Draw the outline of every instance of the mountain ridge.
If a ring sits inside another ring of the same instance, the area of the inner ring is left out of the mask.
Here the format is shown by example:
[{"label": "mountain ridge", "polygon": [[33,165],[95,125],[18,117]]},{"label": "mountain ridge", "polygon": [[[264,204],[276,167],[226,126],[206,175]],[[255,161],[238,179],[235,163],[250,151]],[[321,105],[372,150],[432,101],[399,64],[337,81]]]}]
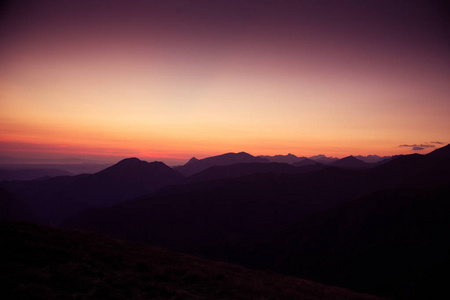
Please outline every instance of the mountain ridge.
[{"label": "mountain ridge", "polygon": [[191,158],[185,165],[174,167],[175,170],[186,176],[189,176],[204,170],[210,167],[224,165],[229,165],[239,163],[268,163],[269,161],[265,159],[253,156],[245,152],[233,153],[235,152],[227,153],[202,159]]},{"label": "mountain ridge", "polygon": [[45,224],[57,225],[68,216],[90,207],[99,207],[113,205],[125,200],[150,193],[161,187],[171,184],[180,183],[184,177],[173,169],[161,162],[153,162],[149,163],[135,158],[128,158],[120,161],[112,166],[93,174],[84,174],[73,176],[59,176],[39,181],[18,181],[4,182],[0,185],[20,198],[29,207],[34,211],[39,221]]}]

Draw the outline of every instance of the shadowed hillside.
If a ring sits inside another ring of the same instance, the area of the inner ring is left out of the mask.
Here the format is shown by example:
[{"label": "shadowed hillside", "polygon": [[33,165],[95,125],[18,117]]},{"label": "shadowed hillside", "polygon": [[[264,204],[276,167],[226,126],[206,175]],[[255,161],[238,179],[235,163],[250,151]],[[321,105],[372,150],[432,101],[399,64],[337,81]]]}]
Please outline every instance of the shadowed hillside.
[{"label": "shadowed hillside", "polygon": [[154,244],[182,251],[228,260],[239,254],[243,248],[264,240],[271,234],[303,218],[353,198],[361,193],[361,177],[356,172],[334,168],[329,168],[320,171],[303,174],[286,174],[260,173],[237,178],[220,179],[167,187],[156,192],[150,196],[125,202],[112,207],[86,210],[66,221],[63,226],[107,234],[119,238]]},{"label": "shadowed hillside", "polygon": [[8,299],[170,299],[377,299],[375,297],[296,278],[283,276],[272,272],[261,272],[248,270],[234,265],[208,261],[147,246],[105,238],[97,235],[71,231],[64,231],[22,222],[8,222],[0,221],[0,232],[3,245],[0,279],[2,283],[2,298]]},{"label": "shadowed hillside", "polygon": [[267,267],[272,262],[271,268],[284,273],[363,291],[370,293],[404,299],[436,299],[446,292],[447,284],[445,275],[450,265],[450,185],[417,189],[398,189],[376,192],[359,199],[328,210],[306,219],[282,233],[270,243],[262,247],[247,258],[258,260],[254,265]]},{"label": "shadowed hillside", "polygon": [[29,208],[25,204],[10,193],[2,188],[0,188],[0,220],[27,220],[34,221],[35,217]]},{"label": "shadowed hillside", "polygon": [[131,158],[123,160],[112,166],[94,174],[83,174],[75,176],[60,176],[44,180],[2,182],[1,185],[31,208],[41,223],[56,225],[67,217],[81,210],[91,207],[99,207],[112,205],[131,198],[150,193],[166,185],[181,182],[183,176],[161,162],[153,162],[149,163],[135,158]]},{"label": "shadowed hillside", "polygon": [[322,169],[322,165],[315,163],[312,165],[306,165],[302,167],[297,167],[284,163],[242,163],[240,164],[236,164],[221,166],[214,166],[193,175],[187,178],[187,181],[203,181],[227,178],[241,177],[253,174],[260,173],[289,174],[300,174],[314,171]]}]

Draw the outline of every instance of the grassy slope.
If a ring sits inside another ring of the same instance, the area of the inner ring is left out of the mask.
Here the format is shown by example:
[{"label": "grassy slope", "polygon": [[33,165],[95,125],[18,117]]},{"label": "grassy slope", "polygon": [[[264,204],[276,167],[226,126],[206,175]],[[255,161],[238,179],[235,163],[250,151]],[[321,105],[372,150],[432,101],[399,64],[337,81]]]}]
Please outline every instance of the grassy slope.
[{"label": "grassy slope", "polygon": [[292,299],[376,299],[374,297],[339,288],[326,286],[313,282],[291,277],[282,276],[272,272],[253,271],[229,264],[208,261],[148,246],[105,238],[101,236],[73,231],[66,231],[23,222],[0,221],[3,253],[0,263],[0,280],[3,286],[2,299],[52,299],[59,298],[69,299],[92,298],[125,299]]}]

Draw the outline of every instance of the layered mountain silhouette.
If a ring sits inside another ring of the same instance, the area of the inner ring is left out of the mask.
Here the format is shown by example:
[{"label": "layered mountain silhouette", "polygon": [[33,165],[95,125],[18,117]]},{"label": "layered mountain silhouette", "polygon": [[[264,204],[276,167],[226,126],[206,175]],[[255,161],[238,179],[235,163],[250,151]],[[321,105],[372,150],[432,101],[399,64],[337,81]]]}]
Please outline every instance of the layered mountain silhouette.
[{"label": "layered mountain silhouette", "polygon": [[[61,176],[42,180],[1,182],[0,186],[8,193],[8,199],[20,202],[34,210],[41,223],[54,224],[63,221],[64,227],[95,232],[117,238],[159,246],[199,256],[300,276],[379,295],[398,298],[423,298],[428,288],[438,289],[435,269],[443,270],[439,265],[447,267],[447,231],[441,228],[448,225],[443,218],[448,209],[444,199],[448,199],[450,180],[450,145],[424,155],[402,155],[374,164],[368,164],[354,157],[340,159],[326,165],[303,159],[304,166],[281,163],[275,163],[244,153],[230,153],[200,160],[192,159],[185,165],[172,169],[159,162],[148,163],[135,158],[126,159],[98,173],[73,176]],[[175,170],[180,170],[190,176],[184,176]]]},{"label": "layered mountain silhouette", "polygon": [[[314,156],[308,158],[303,156],[299,157],[290,153],[286,155],[264,156],[262,155],[257,157],[266,159],[271,162],[286,163],[295,165],[304,160],[307,159],[323,164],[330,164],[338,160],[338,158],[332,157],[328,157],[322,154]],[[385,156],[381,157],[377,155],[371,155],[365,156],[359,155],[355,157],[355,158],[369,164],[374,164],[392,158],[391,156]]]},{"label": "layered mountain silhouette", "polygon": [[286,155],[265,156],[257,156],[264,159],[266,159],[271,162],[284,163],[291,164],[295,164],[293,163],[297,162],[307,158],[305,157],[297,157],[297,156],[290,153]]},{"label": "layered mountain silhouette", "polygon": [[356,158],[363,161],[367,163],[373,164],[382,162],[390,159],[394,157],[392,156],[381,156],[381,157],[377,155],[368,155],[366,156],[358,155],[354,157]]},{"label": "layered mountain silhouette", "polygon": [[183,176],[161,162],[154,162],[150,163],[133,158],[123,160],[112,166],[94,174],[85,174],[74,176],[61,176],[43,180],[2,182],[2,186],[14,194],[33,210],[39,221],[45,224],[57,224],[68,216],[88,207],[99,207],[112,205],[130,198],[150,193],[163,186],[180,182]]},{"label": "layered mountain silhouette", "polygon": [[[284,174],[264,173],[254,174],[238,178],[230,178],[170,187],[159,191],[149,198],[128,202],[116,207],[89,213],[92,217],[86,215],[79,220],[81,226],[86,229],[95,228],[102,218],[95,217],[96,213],[106,214],[104,219],[116,219],[115,210],[122,215],[129,206],[131,211],[135,211],[135,206],[142,206],[139,210],[143,218],[156,221],[158,217],[168,215],[177,211],[184,216],[179,220],[180,232],[194,225],[190,220],[195,219],[199,222],[210,222],[221,228],[218,232],[223,232],[225,236],[229,233],[226,228],[244,226],[240,230],[245,233],[251,232],[250,226],[261,233],[270,228],[281,227],[290,223],[319,211],[350,200],[376,190],[408,186],[417,186],[416,176],[424,176],[423,185],[427,183],[426,178],[433,178],[433,182],[440,183],[435,174],[445,173],[448,169],[441,159],[436,160],[437,167],[429,169],[427,164],[415,170],[402,171],[411,164],[411,160],[424,160],[426,156],[413,156],[406,156],[407,162],[403,163],[404,157],[399,157],[399,162],[392,161],[385,165],[368,170],[357,171],[339,169],[331,167],[321,170],[304,174]],[[154,230],[163,230],[167,227],[176,228],[175,223],[168,226],[156,226]],[[227,224],[217,225],[222,217]],[[216,226],[209,223],[205,230]],[[241,219],[246,222],[240,223],[236,219]],[[78,223],[72,218],[72,224]],[[378,176],[386,172],[385,176]],[[146,209],[150,215],[146,216]],[[379,168],[387,169],[385,172]]]},{"label": "layered mountain silhouette", "polygon": [[187,178],[187,182],[196,181],[205,181],[217,179],[241,177],[253,174],[262,173],[285,174],[298,174],[305,173],[321,169],[323,168],[323,166],[314,162],[311,164],[307,164],[302,167],[296,167],[292,165],[284,163],[246,163],[218,166],[214,166],[190,176]]},{"label": "layered mountain silhouette", "polygon": [[300,167],[312,165],[318,165],[316,164],[322,165],[316,161],[313,160],[308,158],[304,158],[298,161],[293,163],[292,165],[297,166],[295,167]]},{"label": "layered mountain silhouette", "polygon": [[322,164],[329,164],[333,162],[338,160],[338,158],[334,157],[328,157],[322,154],[318,154],[320,155],[313,156],[308,158]]},{"label": "layered mountain silhouette", "polygon": [[0,234],[2,238],[3,261],[0,270],[0,279],[2,283],[2,298],[7,299],[195,299],[334,299],[340,300],[349,299],[378,299],[376,297],[297,278],[277,274],[273,272],[256,271],[225,263],[209,261],[153,247],[115,240],[91,234],[72,231],[65,231],[23,222],[0,222]]},{"label": "layered mountain silhouette", "polygon": [[371,164],[368,164],[361,160],[360,160],[353,156],[350,156],[343,158],[333,162],[329,165],[342,168],[353,169],[359,169],[368,168],[372,166]]},{"label": "layered mountain silhouette", "polygon": [[[382,165],[367,169],[346,169],[332,166],[305,173],[256,173],[240,177],[219,179],[165,187],[147,197],[129,201],[111,207],[87,210],[67,220],[66,227],[97,232],[114,237],[161,246],[201,256],[255,266],[261,268],[271,268],[284,272],[291,272],[285,266],[296,259],[297,251],[287,243],[282,252],[269,243],[288,229],[327,210],[377,193],[389,189],[401,195],[411,188],[432,189],[439,185],[450,184],[450,152],[448,146],[427,155],[407,155],[394,158]],[[314,278],[364,291],[372,291],[381,295],[407,297],[404,286],[416,281],[410,278],[397,286],[393,276],[385,276],[385,283],[378,280],[371,284],[370,274],[362,276],[360,272],[366,267],[371,268],[371,263],[359,259],[360,269],[355,268],[348,277],[343,276],[345,261],[350,265],[351,255],[345,257],[346,251],[335,257],[324,249],[316,252],[302,252],[301,262],[308,259],[308,253],[323,273],[334,265],[328,265],[327,259],[322,266],[319,260],[321,251],[329,256],[330,264],[336,262],[340,267],[327,275],[306,271],[301,275],[307,278]],[[373,236],[364,233],[356,237],[359,243],[370,245],[378,243],[375,237],[382,235],[390,228],[386,226],[374,228]],[[379,212],[369,205],[367,214],[376,222],[382,222],[390,212]],[[320,238],[325,240],[332,237],[327,231],[328,221],[316,228]],[[405,213],[405,223],[420,227],[420,223],[414,223],[413,214]],[[430,197],[441,197],[430,192],[419,201],[425,201]],[[426,247],[433,248],[435,244],[424,243]],[[389,249],[383,255],[389,261]],[[381,264],[388,272],[389,264]],[[338,243],[350,243],[346,238]],[[425,259],[420,254],[416,259]],[[412,194],[421,192],[413,189]],[[353,254],[361,256],[361,251]],[[329,228],[341,228],[336,225]],[[267,254],[273,258],[267,260]]]},{"label": "layered mountain silhouette", "polygon": [[244,152],[240,152],[238,153],[228,153],[216,156],[206,158],[198,160],[194,157],[189,160],[186,164],[182,166],[174,167],[174,169],[185,176],[189,176],[204,170],[210,167],[217,166],[228,165],[240,163],[266,163],[270,162],[267,159],[256,157]]}]

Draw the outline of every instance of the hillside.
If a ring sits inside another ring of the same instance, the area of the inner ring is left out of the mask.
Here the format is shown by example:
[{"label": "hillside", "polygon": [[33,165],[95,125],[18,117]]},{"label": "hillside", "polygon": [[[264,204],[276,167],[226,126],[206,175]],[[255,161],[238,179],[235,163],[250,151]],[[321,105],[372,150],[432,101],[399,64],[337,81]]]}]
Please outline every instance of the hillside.
[{"label": "hillside", "polygon": [[131,198],[148,194],[164,186],[181,182],[183,176],[161,162],[145,162],[133,157],[121,161],[112,166],[94,174],[84,174],[73,176],[59,176],[43,180],[23,181],[12,181],[2,182],[0,185],[19,199],[30,208],[37,218],[38,222],[50,225],[56,225],[69,216],[89,207],[100,207],[112,205]]},{"label": "hillside", "polygon": [[240,164],[235,164],[220,166],[214,166],[188,177],[187,182],[198,181],[208,181],[218,179],[242,177],[245,176],[260,173],[287,174],[300,174],[314,171],[324,168],[320,165],[315,163],[315,165],[306,165],[302,167],[296,167],[292,165],[284,163],[238,163]]},{"label": "hillside", "polygon": [[252,271],[238,266],[224,263],[208,261],[148,246],[110,239],[95,235],[73,231],[65,231],[23,222],[8,222],[0,221],[0,233],[2,237],[3,249],[0,277],[3,287],[1,296],[5,299],[142,299],[341,299],[377,299],[375,297],[296,278],[279,275],[273,272]]},{"label": "hillside", "polygon": [[377,192],[314,215],[283,231],[269,243],[262,246],[254,253],[246,257],[255,259],[254,266],[266,267],[272,262],[271,268],[284,273],[380,295],[403,299],[436,299],[447,290],[446,277],[442,276],[450,266],[450,221],[448,217],[450,213],[450,185],[433,187],[405,189],[393,189]]},{"label": "hillside", "polygon": [[0,220],[28,220],[33,221],[35,217],[31,211],[23,202],[18,199],[13,195],[4,189],[0,187]]}]

